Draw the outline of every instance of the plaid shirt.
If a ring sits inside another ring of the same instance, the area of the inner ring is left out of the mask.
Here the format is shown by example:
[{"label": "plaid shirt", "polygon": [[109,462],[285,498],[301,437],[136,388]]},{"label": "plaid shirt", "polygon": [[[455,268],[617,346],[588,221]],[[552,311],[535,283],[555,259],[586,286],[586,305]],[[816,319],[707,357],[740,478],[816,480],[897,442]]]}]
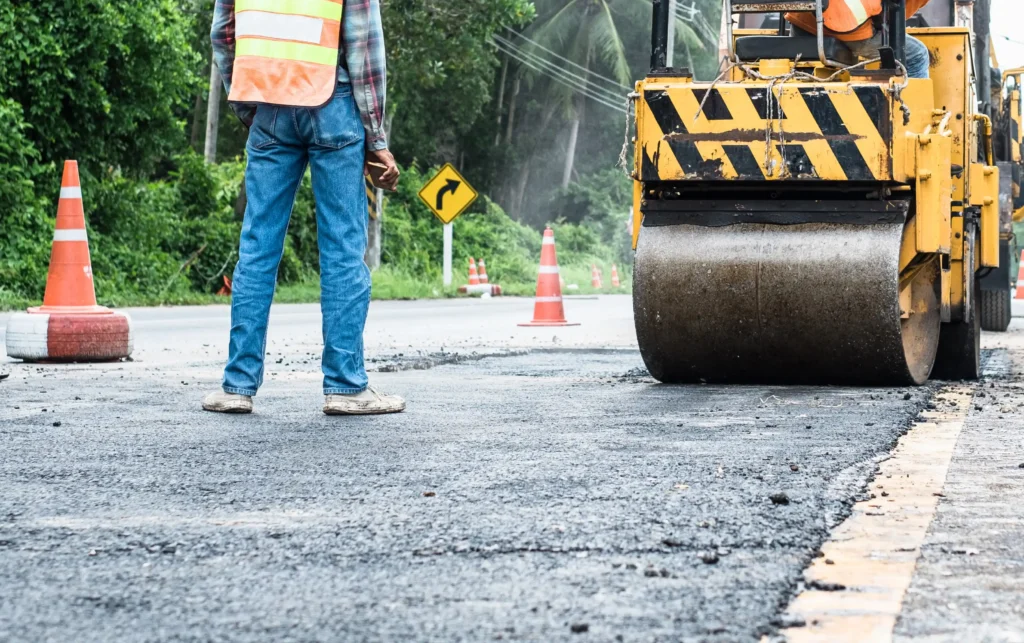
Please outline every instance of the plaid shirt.
[{"label": "plaid shirt", "polygon": [[[385,50],[379,4],[379,0],[345,0],[342,26],[344,63],[338,66],[339,83],[351,83],[354,97],[366,131],[366,145],[368,150],[382,150],[388,146],[383,126],[386,92],[386,69]],[[226,89],[230,94],[235,48],[235,0],[216,0],[211,35],[213,55]],[[243,121],[249,124],[256,109],[251,105],[232,104],[232,107]]]}]

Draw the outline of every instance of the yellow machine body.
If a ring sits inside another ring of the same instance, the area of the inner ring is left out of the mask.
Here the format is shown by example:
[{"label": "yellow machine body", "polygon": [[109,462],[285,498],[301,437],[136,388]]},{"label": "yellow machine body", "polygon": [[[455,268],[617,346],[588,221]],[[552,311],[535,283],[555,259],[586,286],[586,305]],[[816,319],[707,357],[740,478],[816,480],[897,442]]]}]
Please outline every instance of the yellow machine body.
[{"label": "yellow machine body", "polygon": [[[791,379],[791,375],[764,378],[738,367],[719,376],[679,363],[688,361],[713,363],[712,354],[693,357],[685,349],[671,350],[673,331],[694,333],[705,327],[680,310],[685,305],[715,306],[714,292],[706,302],[680,303],[671,311],[650,291],[666,286],[666,271],[672,272],[671,252],[680,252],[679,271],[701,276],[699,254],[670,248],[691,238],[707,245],[705,256],[726,244],[756,242],[749,227],[759,224],[764,235],[777,235],[784,246],[795,234],[815,230],[821,272],[844,252],[840,241],[852,249],[871,233],[872,216],[897,231],[898,283],[891,294],[863,292],[858,307],[899,305],[908,364],[913,342],[931,343],[931,338],[908,340],[907,320],[929,303],[915,300],[914,290],[933,288],[942,325],[970,322],[975,273],[982,268],[999,266],[999,172],[992,157],[992,122],[974,111],[969,30],[954,28],[908,29],[932,51],[931,79],[908,79],[865,69],[841,72],[812,63],[767,59],[737,67],[717,82],[695,82],[687,76],[652,76],[636,84],[634,241],[643,283],[637,306],[640,341],[667,380]],[[716,266],[710,258],[703,263],[714,279],[701,287],[730,291],[746,265]],[[770,334],[774,321],[764,314],[766,288],[755,288],[750,296],[760,300],[743,329]],[[911,377],[899,367],[899,376],[857,375],[853,364],[851,381],[924,381],[932,365],[910,365]],[[792,270],[779,263],[780,278],[816,283],[809,254],[792,259]],[[775,258],[769,245],[745,262],[761,262],[748,273],[756,281],[765,278]],[[644,234],[669,235],[683,234],[672,241],[652,240],[645,256]],[[829,300],[803,289],[799,297],[827,307]],[[843,380],[842,370],[823,368],[823,378]],[[954,351],[944,325],[942,351]],[[780,286],[776,298],[798,297]],[[867,357],[853,349],[836,356]],[[766,33],[740,30],[734,37]],[[681,319],[673,330],[665,319]],[[664,229],[676,223],[682,227],[672,233]],[[926,351],[916,359],[932,362]],[[776,359],[765,352],[759,359]]]}]

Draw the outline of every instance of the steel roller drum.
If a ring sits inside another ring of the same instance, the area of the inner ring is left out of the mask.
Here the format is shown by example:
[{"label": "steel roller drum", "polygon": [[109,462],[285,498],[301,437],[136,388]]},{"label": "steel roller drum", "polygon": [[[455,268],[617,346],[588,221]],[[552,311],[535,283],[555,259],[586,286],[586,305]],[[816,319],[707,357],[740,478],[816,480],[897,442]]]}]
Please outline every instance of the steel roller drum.
[{"label": "steel roller drum", "polygon": [[939,271],[935,261],[918,268],[912,288],[913,313],[908,320],[901,320],[898,292],[899,253],[903,224],[844,225],[816,223],[789,225],[743,223],[718,227],[682,224],[644,227],[639,237],[634,270],[634,314],[640,350],[651,375],[663,382],[832,383],[889,385],[920,384],[927,380],[935,360],[940,330]]}]

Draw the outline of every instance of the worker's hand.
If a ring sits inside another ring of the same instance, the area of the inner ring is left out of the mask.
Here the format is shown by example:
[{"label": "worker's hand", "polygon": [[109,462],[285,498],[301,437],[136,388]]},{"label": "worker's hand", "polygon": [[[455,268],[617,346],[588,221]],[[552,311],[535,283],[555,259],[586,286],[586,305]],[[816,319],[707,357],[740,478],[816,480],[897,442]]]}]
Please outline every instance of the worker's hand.
[{"label": "worker's hand", "polygon": [[[397,185],[400,173],[394,157],[388,149],[373,151],[367,151],[366,156],[367,165],[364,169],[366,174],[373,176],[379,175],[378,183],[381,188],[391,191],[394,191]],[[372,163],[385,168],[382,173],[380,167],[371,169],[370,164]]]}]

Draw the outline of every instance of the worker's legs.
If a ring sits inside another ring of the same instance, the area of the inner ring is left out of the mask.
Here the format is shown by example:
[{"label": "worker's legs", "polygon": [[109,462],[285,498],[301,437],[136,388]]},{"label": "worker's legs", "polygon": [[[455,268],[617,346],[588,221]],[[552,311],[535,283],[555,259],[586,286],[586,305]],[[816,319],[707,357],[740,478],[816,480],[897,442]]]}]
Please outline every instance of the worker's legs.
[{"label": "worker's legs", "polygon": [[930,58],[930,54],[926,45],[918,39],[908,35],[906,39],[906,65],[909,78],[918,78],[925,79],[929,78]]},{"label": "worker's legs", "polygon": [[[920,78],[925,79],[929,77],[930,59],[930,54],[926,45],[918,39],[908,35],[906,39],[906,57],[905,64],[909,78]],[[869,40],[845,42],[848,48],[855,54],[863,58],[874,59],[879,57],[879,49],[882,44],[881,34],[877,34]]]},{"label": "worker's legs", "polygon": [[370,298],[370,273],[364,262],[367,239],[368,210],[363,176],[365,156],[365,132],[349,85],[340,85],[332,101],[322,108],[308,111],[313,132],[309,154],[317,216],[320,263],[324,350],[322,361],[325,395],[346,395],[364,391],[368,383],[363,354],[363,334]]},{"label": "worker's legs", "polygon": [[232,289],[231,328],[228,363],[225,369],[223,388],[225,392],[250,396],[255,394],[263,380],[265,348],[268,319],[289,220],[298,187],[306,168],[307,151],[296,127],[295,109],[260,106],[250,131],[247,147],[248,159],[245,178],[247,203],[241,235],[238,261],[235,268]]}]

